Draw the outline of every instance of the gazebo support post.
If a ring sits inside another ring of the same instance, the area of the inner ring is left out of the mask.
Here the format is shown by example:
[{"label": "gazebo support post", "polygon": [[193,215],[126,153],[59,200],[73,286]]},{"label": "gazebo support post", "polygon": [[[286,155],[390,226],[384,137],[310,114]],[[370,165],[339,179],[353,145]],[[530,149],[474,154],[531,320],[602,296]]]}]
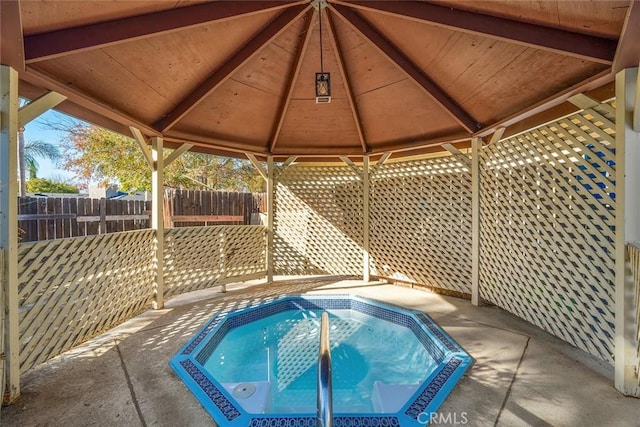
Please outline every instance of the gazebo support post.
[{"label": "gazebo support post", "polygon": [[267,158],[267,232],[266,258],[267,278],[268,284],[273,282],[274,269],[273,266],[274,238],[274,200],[275,196],[274,175],[274,169],[273,156],[269,155]]},{"label": "gazebo support post", "polygon": [[152,176],[152,227],[155,231],[156,235],[155,262],[156,271],[153,307],[161,310],[164,306],[164,279],[163,275],[164,271],[164,172],[163,149],[163,141],[162,137],[151,137],[153,167]]},{"label": "gazebo support post", "polygon": [[479,306],[481,302],[479,292],[480,276],[480,153],[482,142],[481,138],[475,137],[472,141],[471,178],[472,178],[472,282],[471,291],[472,289],[471,301],[474,306]]},{"label": "gazebo support post", "polygon": [[18,302],[18,247],[17,196],[18,184],[17,179],[18,119],[18,71],[8,66],[0,65],[0,208],[0,305],[2,309],[0,316],[0,353],[3,357],[0,361],[0,382],[4,403],[11,403],[20,396],[20,352]]},{"label": "gazebo support post", "polygon": [[365,155],[363,158],[363,231],[363,282],[370,282],[370,213],[369,215],[370,207],[370,196],[369,163],[369,156]]},{"label": "gazebo support post", "polygon": [[638,83],[638,68],[621,70],[616,76],[616,181],[617,205],[616,209],[615,276],[615,386],[622,394],[640,397],[640,388],[634,372],[637,366],[637,342],[634,306],[634,285],[625,261],[626,244],[640,242],[640,134],[633,129],[634,100]]}]

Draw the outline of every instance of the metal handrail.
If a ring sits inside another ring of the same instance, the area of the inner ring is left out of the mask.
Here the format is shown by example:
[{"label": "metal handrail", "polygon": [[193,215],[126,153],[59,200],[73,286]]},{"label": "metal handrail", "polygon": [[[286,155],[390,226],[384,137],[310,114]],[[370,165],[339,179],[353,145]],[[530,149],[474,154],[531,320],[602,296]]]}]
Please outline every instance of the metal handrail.
[{"label": "metal handrail", "polygon": [[327,312],[323,312],[321,317],[320,338],[320,343],[318,365],[317,402],[317,427],[333,427],[332,385],[330,344],[329,337],[329,321]]}]

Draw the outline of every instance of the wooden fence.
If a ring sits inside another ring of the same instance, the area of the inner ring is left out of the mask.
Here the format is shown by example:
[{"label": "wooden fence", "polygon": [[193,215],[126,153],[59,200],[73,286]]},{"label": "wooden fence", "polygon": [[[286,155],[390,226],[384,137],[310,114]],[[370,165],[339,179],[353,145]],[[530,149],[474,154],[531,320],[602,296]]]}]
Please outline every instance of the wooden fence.
[{"label": "wooden fence", "polygon": [[[170,189],[166,189],[164,198],[165,204],[165,227],[199,226],[210,225],[244,225],[252,224],[252,217],[266,210],[266,196],[261,193],[250,193]],[[256,224],[255,217],[253,223]]]},{"label": "wooden fence", "polygon": [[148,228],[150,224],[150,217],[151,201],[79,198],[29,197],[19,197],[18,220],[20,242],[40,241],[70,237],[93,235]]},{"label": "wooden fence", "polygon": [[[18,210],[19,242],[27,242],[137,230],[150,227],[151,202],[135,200],[44,197],[20,197]],[[173,227],[207,225],[235,225],[252,224],[252,219],[265,209],[266,199],[264,194],[212,191],[200,191],[169,189],[165,191],[165,227]]]}]

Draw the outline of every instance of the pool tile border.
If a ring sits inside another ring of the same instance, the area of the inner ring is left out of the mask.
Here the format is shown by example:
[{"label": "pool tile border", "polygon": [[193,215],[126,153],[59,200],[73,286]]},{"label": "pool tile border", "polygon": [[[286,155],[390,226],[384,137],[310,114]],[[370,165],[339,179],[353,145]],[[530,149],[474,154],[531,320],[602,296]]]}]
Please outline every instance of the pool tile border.
[{"label": "pool tile border", "polygon": [[[472,358],[454,341],[425,313],[365,298],[348,295],[306,295],[302,296],[282,296],[272,301],[217,314],[172,358],[170,365],[217,422],[217,412],[226,418],[229,426],[248,425],[252,427],[306,427],[315,426],[316,416],[294,416],[290,414],[257,416],[245,413],[243,409],[234,405],[233,400],[217,382],[199,368],[198,364],[203,365],[229,330],[287,310],[302,309],[316,309],[333,310],[350,309],[406,327],[412,331],[425,348],[440,365],[440,369],[424,382],[419,393],[398,414],[352,415],[336,415],[334,422],[335,427],[368,426],[422,426],[424,415],[437,409],[472,362]],[[194,391],[194,385],[200,390]]]}]

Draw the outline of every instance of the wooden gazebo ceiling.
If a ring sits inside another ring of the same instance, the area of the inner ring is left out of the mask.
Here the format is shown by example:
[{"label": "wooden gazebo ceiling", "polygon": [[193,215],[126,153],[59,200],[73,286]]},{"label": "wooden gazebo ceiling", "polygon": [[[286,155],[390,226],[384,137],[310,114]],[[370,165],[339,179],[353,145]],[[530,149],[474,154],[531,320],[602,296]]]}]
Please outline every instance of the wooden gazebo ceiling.
[{"label": "wooden gazebo ceiling", "polygon": [[[258,155],[317,157],[395,151],[409,154],[445,143],[467,142],[471,136],[486,136],[498,127],[512,125],[546,109],[559,106],[572,94],[597,88],[612,82],[615,71],[638,64],[640,57],[640,6],[632,1],[352,1],[332,0],[322,12],[324,70],[332,73],[332,103],[315,104],[314,75],[320,68],[318,12],[309,1],[21,1],[2,1],[2,62],[20,70],[20,94],[32,99],[51,89],[68,97],[58,109],[127,134],[133,125],[149,136],[162,134],[169,145],[195,144],[194,150],[241,156],[246,152]],[[603,97],[612,97],[611,84],[598,92]]]}]

